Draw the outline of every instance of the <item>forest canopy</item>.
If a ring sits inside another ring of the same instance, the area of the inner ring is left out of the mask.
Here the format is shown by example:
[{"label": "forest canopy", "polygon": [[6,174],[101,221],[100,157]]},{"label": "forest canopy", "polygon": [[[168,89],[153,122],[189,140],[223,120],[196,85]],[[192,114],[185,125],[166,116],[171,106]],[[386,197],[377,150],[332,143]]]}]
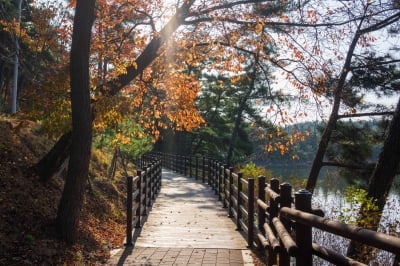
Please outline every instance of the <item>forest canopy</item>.
[{"label": "forest canopy", "polygon": [[[301,153],[293,151],[309,137],[315,137],[309,129],[300,130],[289,126],[299,121],[319,119],[323,121],[306,188],[313,192],[321,168],[330,165],[359,170],[358,174],[370,181],[387,175],[386,186],[372,196],[386,195],[398,167],[397,151],[388,149],[397,145],[396,135],[399,89],[398,35],[400,14],[398,1],[367,1],[363,0],[341,1],[187,0],[182,1],[96,0],[63,2],[59,5],[52,2],[2,0],[0,4],[0,104],[3,112],[9,112],[10,103],[16,101],[19,117],[40,122],[42,133],[57,141],[53,149],[34,167],[44,183],[69,162],[67,178],[57,218],[58,229],[68,241],[74,241],[71,225],[75,223],[83,193],[93,139],[98,147],[106,147],[136,157],[153,148],[171,147],[167,139],[172,141],[173,151],[188,154],[202,154],[212,156],[232,164],[248,159],[258,150],[268,157],[290,154],[291,159],[298,159]],[[376,163],[369,161],[378,142],[382,146]],[[383,118],[373,126],[364,121],[369,117]],[[390,160],[390,173],[380,172]]]}]

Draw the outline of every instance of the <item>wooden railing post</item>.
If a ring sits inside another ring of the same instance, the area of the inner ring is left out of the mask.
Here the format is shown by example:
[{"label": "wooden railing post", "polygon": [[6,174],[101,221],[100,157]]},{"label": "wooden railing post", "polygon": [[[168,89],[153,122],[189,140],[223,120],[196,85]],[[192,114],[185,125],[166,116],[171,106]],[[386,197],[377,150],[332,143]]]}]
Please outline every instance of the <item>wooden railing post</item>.
[{"label": "wooden railing post", "polygon": [[226,163],[223,167],[223,192],[224,196],[223,201],[223,208],[227,208],[228,207],[227,204],[228,197],[227,196],[227,188],[228,190],[227,185],[228,175],[226,171],[226,170],[230,168],[229,167]]},{"label": "wooden railing post", "polygon": [[153,198],[152,184],[154,180],[153,181],[154,175],[154,165],[152,161],[149,165],[150,169],[148,179],[148,185],[149,183],[148,192],[148,204],[149,208],[151,206],[151,202]]},{"label": "wooden railing post", "polygon": [[[258,199],[264,202],[265,202],[265,188],[266,184],[265,183],[266,177],[264,176],[259,176],[258,179]],[[264,222],[265,224],[266,216],[265,211],[259,204],[258,206],[258,229],[263,233],[261,234],[265,235]]]},{"label": "wooden railing post", "polygon": [[180,155],[179,158],[179,163],[178,161],[179,167],[179,173],[183,174],[185,173],[185,169],[184,158],[186,158],[182,155]]},{"label": "wooden railing post", "polygon": [[[282,183],[281,185],[280,183],[280,208],[285,207],[289,207],[290,209],[292,202],[292,194],[291,196],[292,191],[292,187],[290,184],[286,183]],[[283,265],[288,266],[290,265],[290,257],[286,250],[287,249],[282,249],[282,250],[279,254],[279,265]],[[286,230],[286,231],[290,233],[291,231],[290,225],[288,220],[281,217],[282,224],[283,224]]]},{"label": "wooden railing post", "polygon": [[198,180],[198,171],[199,169],[198,156],[194,157],[196,158],[196,162],[195,173],[195,179]]},{"label": "wooden railing post", "polygon": [[133,178],[132,176],[127,176],[127,199],[126,206],[127,210],[126,229],[126,241],[125,245],[128,246],[129,246],[133,245],[132,240],[132,221],[133,217],[132,210],[132,206],[133,180],[132,182]]},{"label": "wooden railing post", "polygon": [[205,158],[203,155],[202,160],[202,182],[205,183],[205,173],[206,165]]},{"label": "wooden railing post", "polygon": [[215,195],[218,195],[218,200],[221,200],[221,170],[220,163],[216,160],[214,160],[214,179],[215,185],[214,189],[215,191]]},{"label": "wooden railing post", "polygon": [[211,175],[212,177],[211,173],[213,165],[212,162],[212,160],[209,156],[208,161],[208,168],[207,166],[208,170],[207,173],[208,178],[207,182],[209,186],[210,185],[213,189],[213,183],[211,179]]},{"label": "wooden railing post", "polygon": [[[296,223],[296,244],[301,249],[296,259],[296,265],[301,266],[312,265],[312,229],[310,226],[304,225],[300,223]],[[295,208],[301,211],[311,213],[311,207],[312,193],[306,190],[301,190],[295,193]]]},{"label": "wooden railing post", "polygon": [[152,184],[152,200],[155,200],[156,196],[157,189],[158,175],[158,167],[157,162],[155,159],[153,162],[153,174],[152,179],[153,177]]},{"label": "wooden railing post", "polygon": [[[273,226],[272,219],[278,216],[279,208],[279,202],[276,202],[274,199],[270,198],[270,216],[269,223],[272,228]],[[275,178],[272,178],[270,181],[270,186],[273,191],[279,194],[279,180]]]},{"label": "wooden railing post", "polygon": [[157,192],[159,192],[161,188],[162,184],[162,161],[160,160],[159,159],[158,172],[159,186]]},{"label": "wooden railing post", "polygon": [[177,154],[176,157],[176,171],[177,173],[181,173],[181,168],[180,159],[180,155]]},{"label": "wooden railing post", "polygon": [[234,195],[233,196],[234,191],[233,176],[233,167],[229,167],[229,190],[228,209],[228,217],[233,217],[232,208],[233,203],[233,199]]},{"label": "wooden railing post", "polygon": [[184,175],[187,176],[187,156],[183,156],[184,164],[183,162],[184,168]]},{"label": "wooden railing post", "polygon": [[219,183],[219,163],[215,160],[213,158],[213,173],[212,178],[213,182],[213,186],[215,193],[215,195],[218,195],[219,191],[219,187],[218,189]]},{"label": "wooden railing post", "polygon": [[254,208],[255,200],[255,194],[254,190],[255,188],[254,183],[254,179],[249,177],[248,182],[248,244],[249,248],[253,248],[254,236],[254,220],[255,212]]},{"label": "wooden railing post", "polygon": [[242,190],[243,192],[243,187],[242,183],[243,173],[240,172],[237,174],[238,178],[238,184],[237,189],[238,187],[237,204],[236,209],[237,217],[236,222],[237,230],[241,232],[242,228],[240,224],[240,220],[242,219],[242,213],[241,208],[240,208],[243,203],[243,201],[241,195]]},{"label": "wooden railing post", "polygon": [[222,191],[223,187],[223,182],[222,184],[223,177],[222,172],[223,168],[221,163],[217,162],[217,167],[218,183],[218,197],[220,202],[222,200],[222,196],[221,194],[223,190]]},{"label": "wooden railing post", "polygon": [[143,177],[144,188],[143,189],[144,200],[143,205],[143,215],[147,215],[147,193],[148,195],[147,187],[148,171],[148,167],[145,167],[143,171],[144,172]]},{"label": "wooden railing post", "polygon": [[219,191],[218,187],[219,185],[219,167],[218,169],[219,163],[216,161],[218,160],[213,160],[213,182],[214,186],[213,186],[215,191],[215,195],[217,195]]},{"label": "wooden railing post", "polygon": [[[274,229],[275,227],[273,223],[273,218],[274,218],[278,216],[279,208],[279,202],[272,198],[270,198],[269,201],[269,207],[270,205],[269,214],[269,218],[268,223],[271,228],[275,231]],[[276,178],[272,178],[270,181],[270,189],[279,194],[279,180]],[[272,250],[269,253],[268,260],[268,265],[275,265],[277,262],[277,253]]]},{"label": "wooden railing post", "polygon": [[142,206],[141,202],[142,192],[142,171],[140,170],[137,171],[138,180],[137,184],[138,194],[136,202],[137,205],[138,203],[138,207],[136,211],[136,217],[138,217],[138,219],[137,223],[135,227],[138,228],[142,227],[141,226],[141,214]]},{"label": "wooden railing post", "polygon": [[189,156],[189,175],[191,179],[193,177],[192,172],[192,156]]}]

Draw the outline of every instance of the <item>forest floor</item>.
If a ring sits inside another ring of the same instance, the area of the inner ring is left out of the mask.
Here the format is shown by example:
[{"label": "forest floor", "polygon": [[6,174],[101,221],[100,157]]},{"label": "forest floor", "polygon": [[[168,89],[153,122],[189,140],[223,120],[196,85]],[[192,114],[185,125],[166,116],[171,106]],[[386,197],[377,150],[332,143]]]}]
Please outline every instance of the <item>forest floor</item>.
[{"label": "forest floor", "polygon": [[[0,265],[100,265],[110,259],[110,252],[122,246],[125,235],[125,206],[126,196],[125,181],[122,173],[117,170],[113,179],[107,178],[107,172],[112,156],[97,149],[92,149],[92,157],[79,226],[79,237],[77,243],[69,245],[58,239],[54,229],[54,222],[57,212],[58,203],[61,196],[65,177],[61,175],[44,184],[35,173],[32,168],[53,145],[54,141],[48,140],[40,129],[40,125],[34,122],[7,117],[0,115],[0,252]],[[253,256],[256,265],[264,265],[261,259],[256,256],[254,251]],[[128,167],[128,173],[133,174],[135,170],[133,166]]]},{"label": "forest floor", "polygon": [[73,245],[68,245],[56,238],[53,226],[57,211],[57,207],[62,191],[64,181],[63,177],[54,178],[45,184],[41,182],[31,167],[51,148],[54,143],[43,137],[37,124],[29,121],[25,121],[0,116],[0,130],[1,134],[0,143],[0,265],[70,265],[75,264],[95,265],[100,264],[109,258],[111,250],[121,246],[125,237],[124,195],[125,183],[123,179],[117,175],[111,180],[107,178],[107,159],[99,150],[94,150],[90,170],[90,176],[87,184],[84,202],[79,227],[79,241]]}]

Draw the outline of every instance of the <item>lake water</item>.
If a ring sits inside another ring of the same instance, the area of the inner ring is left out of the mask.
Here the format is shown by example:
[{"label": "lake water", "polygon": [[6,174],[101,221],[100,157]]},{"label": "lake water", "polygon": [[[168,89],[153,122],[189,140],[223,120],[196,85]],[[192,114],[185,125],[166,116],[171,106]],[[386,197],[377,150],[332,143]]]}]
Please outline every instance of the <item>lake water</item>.
[{"label": "lake water", "polygon": [[[345,216],[350,220],[354,220],[360,207],[356,204],[351,204],[347,202],[341,191],[328,191],[319,189],[314,193],[313,200],[313,205],[321,208],[325,213],[325,217],[334,220],[340,220],[340,217]],[[380,228],[378,231],[399,236],[400,234],[400,214],[398,211],[400,208],[400,199],[399,195],[395,193],[391,193],[388,199],[381,219]],[[321,231],[317,229],[313,229],[314,242],[329,249],[331,249],[341,254],[346,254],[347,248],[350,241],[346,238],[335,236],[329,233]],[[392,265],[394,254],[382,251],[371,255],[375,258],[371,261],[370,265]],[[327,263],[319,260],[316,265],[330,265]],[[351,212],[344,211],[348,209]]]},{"label": "lake water", "polygon": [[[327,168],[323,171],[321,180],[316,188],[313,197],[313,206],[317,206],[323,210],[327,218],[339,221],[342,216],[349,221],[354,220],[358,212],[360,206],[356,204],[352,204],[347,202],[343,192],[346,186],[346,182],[338,176],[335,168]],[[390,234],[400,236],[400,196],[399,175],[396,179],[397,182],[388,198],[381,220],[379,231]],[[346,254],[347,248],[349,243],[348,239],[336,236],[329,233],[323,232],[317,229],[313,229],[314,242],[322,246],[335,251],[341,254]],[[297,176],[301,179],[306,179],[309,169],[297,166],[267,167],[266,168],[272,170],[274,176],[281,177],[284,181],[288,181],[282,177],[286,177],[290,180]],[[371,261],[370,265],[392,265],[394,255],[390,253],[382,251],[371,255],[375,258]],[[317,258],[315,258],[315,265],[328,265],[330,264]]]}]

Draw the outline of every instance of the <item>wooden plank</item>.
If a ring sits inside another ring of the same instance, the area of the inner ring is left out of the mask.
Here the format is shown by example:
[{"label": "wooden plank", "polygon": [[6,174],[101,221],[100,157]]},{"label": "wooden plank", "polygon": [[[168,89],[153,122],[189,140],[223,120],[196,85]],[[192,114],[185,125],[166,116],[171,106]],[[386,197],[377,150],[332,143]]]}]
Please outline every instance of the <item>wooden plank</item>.
[{"label": "wooden plank", "polygon": [[185,177],[167,170],[163,170],[163,186],[141,231],[140,235],[135,241],[135,247],[164,247],[185,248],[189,247],[208,248],[246,249],[247,244],[245,238],[236,230],[236,226],[232,220],[227,217],[227,209],[224,209],[222,203],[218,201],[218,197],[209,186],[193,179]]}]

